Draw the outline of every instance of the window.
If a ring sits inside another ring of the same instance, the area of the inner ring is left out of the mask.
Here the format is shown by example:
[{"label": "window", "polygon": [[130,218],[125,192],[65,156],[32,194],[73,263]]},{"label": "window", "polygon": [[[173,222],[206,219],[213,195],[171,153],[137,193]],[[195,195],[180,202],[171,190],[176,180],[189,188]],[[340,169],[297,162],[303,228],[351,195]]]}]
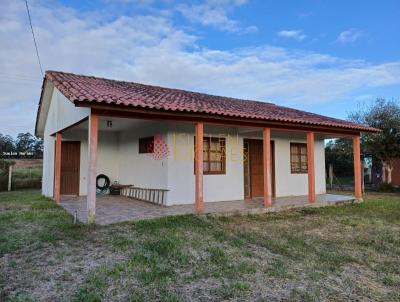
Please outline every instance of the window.
[{"label": "window", "polygon": [[203,137],[203,174],[225,174],[225,138],[209,137]]},{"label": "window", "polygon": [[139,138],[139,154],[144,153],[154,153],[154,138],[152,135],[151,137]]},{"label": "window", "polygon": [[291,143],[290,145],[291,167],[291,173],[307,173],[308,171],[307,156],[307,144],[301,143]]}]

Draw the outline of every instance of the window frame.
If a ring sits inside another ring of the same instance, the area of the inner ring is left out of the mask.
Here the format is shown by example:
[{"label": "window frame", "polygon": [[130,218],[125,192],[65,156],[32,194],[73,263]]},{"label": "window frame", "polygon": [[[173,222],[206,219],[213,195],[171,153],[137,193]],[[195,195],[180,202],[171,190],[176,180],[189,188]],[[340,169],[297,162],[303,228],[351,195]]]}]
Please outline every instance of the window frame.
[{"label": "window frame", "polygon": [[[140,137],[138,140],[138,153],[141,154],[150,154],[154,153],[154,136],[150,136],[146,137]],[[145,151],[142,147],[141,149],[141,145],[144,141],[145,142],[147,146],[146,147],[148,148],[144,148],[146,149]],[[151,145],[152,143],[152,147],[150,151],[148,147],[149,146],[149,142],[148,142],[149,140]]]},{"label": "window frame", "polygon": [[[203,175],[225,175],[226,173],[226,138],[224,137],[207,136],[203,136]],[[221,145],[220,146],[221,151],[217,152],[222,154],[221,155],[221,160],[211,160],[210,157],[211,152],[214,152],[214,150],[211,150],[211,144],[212,140],[214,143],[217,142]],[[215,171],[210,171],[211,163],[221,163],[221,170]],[[196,159],[194,156],[194,174],[196,173]],[[208,170],[204,170],[204,163],[208,163]],[[206,151],[204,147],[206,145],[205,143],[208,139],[208,148]],[[195,150],[196,146],[196,142],[194,144],[194,155],[196,154]],[[205,159],[204,152],[207,152],[207,159]],[[194,136],[194,143],[195,142],[196,138]]]},{"label": "window frame", "polygon": [[[290,144],[290,166],[291,174],[307,174],[308,172],[308,154],[307,145],[306,143],[292,142]],[[301,153],[302,148],[305,148],[306,151],[305,156],[305,164],[306,168],[304,169],[302,168],[304,164],[301,157],[305,155]],[[293,160],[293,156],[297,156],[297,162],[299,166],[299,169],[294,169],[293,164],[294,166]],[[292,152],[292,147],[296,147],[296,152],[294,155]]]}]

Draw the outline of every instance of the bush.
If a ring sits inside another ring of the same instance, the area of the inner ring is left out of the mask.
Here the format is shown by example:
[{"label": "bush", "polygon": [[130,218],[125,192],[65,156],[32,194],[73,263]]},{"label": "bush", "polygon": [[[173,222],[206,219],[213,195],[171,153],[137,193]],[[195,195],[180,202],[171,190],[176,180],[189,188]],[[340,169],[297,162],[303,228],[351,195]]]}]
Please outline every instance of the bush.
[{"label": "bush", "polygon": [[42,184],[41,178],[31,178],[29,179],[13,179],[12,185],[12,189],[14,190],[29,189],[40,189],[41,187],[41,182]]},{"label": "bush", "polygon": [[379,192],[395,192],[397,191],[395,187],[392,184],[383,182],[379,184],[377,189],[378,189]]},{"label": "bush", "polygon": [[7,190],[8,184],[8,174],[1,173],[3,172],[0,169],[0,191],[3,191]]}]

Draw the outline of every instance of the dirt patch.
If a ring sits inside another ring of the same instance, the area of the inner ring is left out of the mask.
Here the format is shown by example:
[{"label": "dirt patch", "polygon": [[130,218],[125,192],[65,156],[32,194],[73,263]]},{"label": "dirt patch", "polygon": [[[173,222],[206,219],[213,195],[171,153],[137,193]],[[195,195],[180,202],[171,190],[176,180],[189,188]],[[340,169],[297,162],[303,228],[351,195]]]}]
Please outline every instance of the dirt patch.
[{"label": "dirt patch", "polygon": [[24,251],[16,253],[4,255],[0,260],[2,264],[2,273],[7,282],[2,290],[8,295],[13,296],[24,294],[28,294],[32,299],[40,301],[54,301],[55,297],[59,300],[69,301],[73,298],[74,294],[83,283],[85,279],[90,272],[103,266],[108,267],[126,259],[127,254],[110,248],[106,245],[100,244],[96,244],[92,241],[89,245],[88,242],[62,242],[58,244],[46,246],[37,250],[31,251]]}]

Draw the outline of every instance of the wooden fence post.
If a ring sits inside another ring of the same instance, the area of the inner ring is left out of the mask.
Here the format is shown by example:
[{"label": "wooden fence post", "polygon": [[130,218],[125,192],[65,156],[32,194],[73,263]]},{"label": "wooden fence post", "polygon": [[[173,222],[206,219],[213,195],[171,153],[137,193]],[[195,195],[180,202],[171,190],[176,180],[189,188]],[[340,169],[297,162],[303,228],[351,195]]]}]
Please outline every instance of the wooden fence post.
[{"label": "wooden fence post", "polygon": [[11,191],[12,185],[12,179],[13,165],[10,164],[9,166],[9,170],[8,185],[8,191]]}]

